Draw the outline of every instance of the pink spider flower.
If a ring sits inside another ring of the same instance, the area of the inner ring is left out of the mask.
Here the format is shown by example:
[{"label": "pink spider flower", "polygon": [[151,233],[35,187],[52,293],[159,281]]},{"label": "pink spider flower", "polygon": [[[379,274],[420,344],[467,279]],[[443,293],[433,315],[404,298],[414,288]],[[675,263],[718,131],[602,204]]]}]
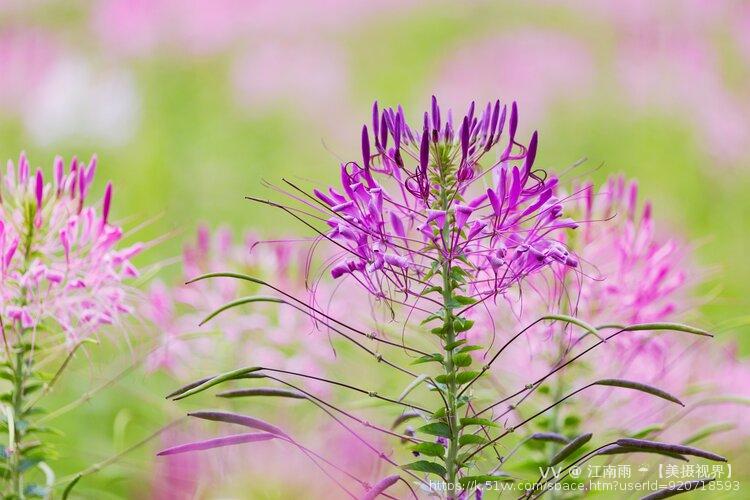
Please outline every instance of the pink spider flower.
[{"label": "pink spider flower", "polygon": [[161,333],[159,347],[149,355],[147,366],[152,370],[162,369],[179,374],[200,365],[206,370],[217,368],[200,362],[208,348],[217,351],[216,336],[206,335],[212,331],[227,340],[224,345],[231,348],[233,357],[239,357],[245,362],[259,365],[281,367],[321,376],[326,363],[333,355],[325,332],[315,331],[312,320],[307,316],[266,304],[250,308],[237,308],[222,314],[205,326],[198,326],[208,315],[225,304],[237,298],[244,291],[242,282],[227,279],[205,280],[187,285],[183,283],[206,273],[222,271],[228,266],[255,276],[269,278],[291,290],[303,288],[303,283],[297,279],[297,263],[304,262],[304,254],[290,242],[262,243],[255,234],[247,233],[241,243],[235,242],[231,231],[227,228],[219,229],[212,235],[206,226],[200,226],[195,242],[184,247],[182,263],[182,278],[179,285],[168,287],[162,283],[156,283],[149,291],[143,314],[151,320]]},{"label": "pink spider flower", "polygon": [[61,328],[69,342],[74,343],[95,333],[101,326],[116,323],[121,315],[131,312],[129,292],[126,281],[139,275],[130,259],[142,249],[141,243],[118,249],[123,234],[121,228],[109,221],[113,185],[107,183],[100,210],[88,203],[97,163],[96,156],[87,164],[73,158],[66,169],[61,157],[55,158],[51,182],[47,182],[41,169],[32,172],[27,157],[22,153],[17,166],[9,160],[5,174],[0,176],[0,263],[0,314],[5,325],[17,324],[24,329],[37,329],[49,323]]},{"label": "pink spider flower", "polygon": [[[516,105],[502,106],[498,100],[479,111],[473,102],[465,116],[454,122],[451,110],[443,111],[433,96],[431,109],[425,113],[420,127],[408,126],[402,108],[380,110],[375,102],[371,131],[366,125],[362,130],[362,161],[341,164],[341,188],[330,187],[327,192],[314,190],[330,230],[321,237],[333,242],[340,252],[329,264],[334,279],[350,275],[376,297],[390,298],[399,293],[419,299],[439,257],[452,260],[471,270],[469,287],[479,300],[495,297],[537,270],[554,263],[575,267],[578,261],[551,235],[563,229],[576,227],[576,222],[562,216],[562,201],[553,195],[557,179],[548,179],[543,171],[534,169],[538,140],[536,131],[525,146],[517,138],[518,114]],[[442,194],[437,185],[449,185],[449,195]]]},{"label": "pink spider flower", "polygon": [[[568,244],[575,249],[584,267],[594,269],[590,277],[581,279],[565,269],[558,269],[559,277],[551,283],[533,279],[530,287],[534,292],[525,295],[513,311],[524,325],[554,310],[576,315],[592,325],[653,323],[672,320],[685,314],[700,301],[692,292],[702,272],[694,265],[689,247],[677,237],[657,227],[650,202],[639,208],[637,184],[615,176],[597,191],[589,184],[572,191],[579,194],[571,209],[580,212],[580,219],[587,221]],[[593,388],[588,393],[590,402],[576,403],[569,411],[583,415],[590,427],[595,422],[601,429],[628,434],[649,426],[661,426],[650,436],[682,439],[716,427],[715,431],[741,428],[742,414],[750,400],[742,382],[750,376],[750,365],[737,356],[735,349],[704,339],[686,338],[680,335],[648,331],[619,335],[564,371],[562,392],[597,379],[625,378],[658,387],[683,400],[686,406],[682,408],[646,394],[627,394],[607,388]],[[535,326],[522,340],[510,346],[504,364],[493,369],[498,379],[509,382],[509,388],[543,376],[553,367],[575,355],[589,344],[582,340],[580,331],[554,324]],[[480,327],[471,331],[472,341],[488,343],[489,331],[501,332],[509,317],[496,311],[476,311],[473,317]],[[604,404],[614,412],[600,411]]]}]

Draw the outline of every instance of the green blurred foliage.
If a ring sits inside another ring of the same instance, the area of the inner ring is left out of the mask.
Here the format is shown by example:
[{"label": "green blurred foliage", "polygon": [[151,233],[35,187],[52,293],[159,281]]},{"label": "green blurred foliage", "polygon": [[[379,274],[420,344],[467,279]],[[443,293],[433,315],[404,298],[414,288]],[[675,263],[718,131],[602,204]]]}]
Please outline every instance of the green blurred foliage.
[{"label": "green blurred foliage", "polygon": [[[178,272],[168,261],[179,254],[183,240],[192,237],[197,221],[256,229],[271,234],[305,231],[298,224],[243,199],[246,194],[266,196],[271,193],[260,183],[294,176],[321,183],[338,177],[338,158],[358,158],[359,127],[321,125],[325,118],[299,115],[293,103],[257,114],[237,107],[226,77],[229,61],[222,57],[188,59],[165,56],[133,64],[142,104],[137,134],[123,147],[108,147],[82,140],[40,147],[34,144],[13,117],[0,117],[0,150],[5,157],[16,157],[20,150],[27,150],[33,166],[48,166],[55,155],[100,156],[98,194],[108,177],[115,184],[114,219],[126,220],[130,227],[149,222],[130,239],[159,242],[139,258],[139,264],[166,263],[161,275],[167,280]],[[559,105],[544,123],[529,124],[522,121],[523,129],[539,128],[541,141],[538,165],[560,171],[585,156],[589,160],[566,176],[600,180],[619,172],[638,179],[645,197],[654,201],[658,224],[689,236],[711,278],[703,290],[712,299],[700,307],[704,326],[723,325],[726,320],[747,315],[749,277],[747,223],[750,218],[750,169],[748,165],[716,166],[696,145],[696,136],[683,122],[657,112],[634,119],[625,103],[608,91],[611,83],[602,77],[585,105]],[[371,101],[376,99],[385,104],[402,103],[413,120],[428,101],[428,85],[443,54],[458,41],[499,33],[524,25],[549,26],[576,33],[594,47],[598,65],[608,65],[606,53],[612,41],[608,31],[560,9],[536,10],[487,3],[465,7],[455,5],[374,19],[362,29],[337,41],[348,56],[353,85],[349,96],[340,96],[363,122],[369,119]],[[61,456],[56,466],[61,476],[75,473],[122,450],[183,413],[188,405],[175,406],[162,398],[179,383],[164,374],[147,375],[137,368],[54,423],[65,435],[53,438]],[[46,404],[50,409],[77,399],[81,394],[114,377],[144,351],[121,342],[79,354],[64,382]],[[81,498],[143,498],[147,495],[154,444],[130,453],[116,464],[84,479],[75,489]],[[62,16],[38,14],[45,24],[70,23],[72,31],[78,18],[75,12]],[[726,339],[736,336],[748,353],[747,325],[719,334]],[[737,72],[728,75],[741,85],[746,80]],[[144,335],[139,330],[131,335],[136,341]]]}]

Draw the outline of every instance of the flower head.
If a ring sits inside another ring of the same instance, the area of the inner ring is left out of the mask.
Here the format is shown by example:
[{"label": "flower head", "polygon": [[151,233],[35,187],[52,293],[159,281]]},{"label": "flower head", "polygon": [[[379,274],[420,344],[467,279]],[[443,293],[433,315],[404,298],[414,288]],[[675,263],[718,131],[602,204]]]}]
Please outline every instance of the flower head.
[{"label": "flower head", "polygon": [[46,322],[55,323],[62,329],[69,341],[75,342],[92,334],[102,325],[114,323],[120,314],[131,312],[125,281],[139,274],[130,259],[142,249],[140,243],[120,250],[117,246],[123,236],[121,228],[111,223],[109,217],[112,194],[112,184],[107,185],[100,210],[87,204],[97,165],[96,156],[87,164],[73,158],[66,169],[62,158],[55,158],[51,183],[47,182],[41,169],[32,174],[28,159],[22,153],[17,166],[10,160],[0,182],[0,270],[2,304],[0,314],[5,324],[18,323],[24,329],[35,328]]},{"label": "flower head", "polygon": [[363,126],[361,142],[362,160],[341,165],[341,186],[324,192],[315,189],[315,195],[323,204],[330,230],[325,236],[343,250],[330,268],[334,278],[351,275],[376,296],[387,297],[399,292],[418,297],[434,272],[434,263],[442,259],[454,261],[458,272],[471,275],[470,288],[482,298],[498,295],[535,271],[552,263],[575,267],[578,262],[559,241],[551,238],[552,232],[577,226],[575,222],[562,216],[562,203],[554,194],[556,179],[548,179],[543,171],[534,169],[538,140],[536,131],[525,146],[517,138],[518,114],[516,105],[503,106],[497,101],[478,111],[473,102],[464,116],[455,123],[451,111],[443,112],[433,96],[431,109],[424,114],[420,127],[407,125],[402,108],[379,110],[377,103],[373,107],[372,130]]},{"label": "flower head", "polygon": [[[239,244],[230,230],[223,227],[212,234],[207,227],[201,226],[193,243],[186,245],[183,252],[182,268],[183,278],[177,286],[169,287],[160,282],[152,285],[143,313],[161,332],[160,346],[150,356],[147,363],[150,370],[163,369],[175,373],[181,373],[191,366],[194,370],[208,349],[218,355],[220,343],[208,336],[208,332],[219,332],[227,342],[222,345],[232,350],[232,358],[238,357],[250,363],[261,365],[273,364],[320,375],[331,353],[328,337],[322,332],[313,332],[313,323],[308,316],[285,310],[279,311],[275,304],[259,305],[251,310],[235,309],[218,317],[209,325],[199,326],[208,315],[240,294],[251,292],[246,283],[228,279],[199,281],[188,285],[184,283],[201,275],[222,270],[229,263],[236,269],[269,279],[291,290],[299,290],[302,285],[296,263],[303,261],[301,250],[288,242],[269,243],[260,241],[255,233],[246,233]],[[215,369],[204,364],[204,369]]]}]

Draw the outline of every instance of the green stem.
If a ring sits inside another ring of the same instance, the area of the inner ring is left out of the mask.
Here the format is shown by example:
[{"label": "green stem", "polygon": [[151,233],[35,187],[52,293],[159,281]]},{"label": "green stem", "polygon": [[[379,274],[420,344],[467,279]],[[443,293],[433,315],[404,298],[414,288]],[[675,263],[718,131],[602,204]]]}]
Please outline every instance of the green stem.
[{"label": "green stem", "polygon": [[[453,349],[445,349],[445,369],[448,381],[447,386],[447,397],[448,407],[447,416],[451,434],[446,460],[447,479],[449,486],[456,483],[458,470],[456,458],[457,458],[459,433],[457,413],[457,400],[456,369],[453,360]],[[443,267],[443,295],[445,316],[444,321],[444,328],[446,347],[456,341],[453,323],[453,311],[451,305],[452,291],[449,262],[444,262]],[[453,490],[449,490],[449,498],[454,498]]]},{"label": "green stem", "polygon": [[24,431],[23,427],[18,425],[23,418],[24,396],[24,387],[26,383],[27,373],[23,351],[23,345],[15,347],[17,350],[15,359],[14,370],[14,383],[12,403],[12,407],[15,429],[12,446],[13,450],[11,464],[11,482],[14,494],[20,499],[24,498],[22,472],[21,468],[23,455],[21,448]]},{"label": "green stem", "polygon": [[[456,483],[459,468],[457,460],[460,432],[457,413],[457,394],[458,390],[456,380],[457,372],[453,357],[453,348],[445,349],[444,365],[447,378],[447,400],[448,406],[446,414],[450,431],[447,455],[445,460],[447,475],[446,479],[448,484],[448,499],[456,498],[456,488],[452,488]],[[453,294],[452,263],[449,257],[441,255],[442,277],[442,294],[444,318],[443,330],[445,346],[450,346],[457,340],[453,320]],[[448,186],[450,182],[447,175],[448,167],[447,163],[439,161],[437,166],[440,174],[440,191],[439,195],[441,208],[447,211],[448,207]],[[441,234],[444,249],[449,249],[452,235],[449,222],[447,218]],[[436,157],[441,158],[440,153]]]},{"label": "green stem", "polygon": [[[23,460],[22,441],[27,427],[18,424],[24,419],[25,409],[24,393],[31,375],[32,361],[26,359],[24,342],[26,331],[17,321],[17,330],[16,343],[13,347],[15,354],[15,361],[13,365],[13,383],[12,408],[15,430],[11,444],[12,451],[10,472],[13,498],[25,499],[22,464]],[[32,255],[32,248],[34,237],[34,221],[36,214],[36,205],[30,203],[26,207],[26,231],[23,243],[23,264],[22,275],[28,269]],[[26,288],[22,286],[20,304],[23,308],[26,304]]]}]

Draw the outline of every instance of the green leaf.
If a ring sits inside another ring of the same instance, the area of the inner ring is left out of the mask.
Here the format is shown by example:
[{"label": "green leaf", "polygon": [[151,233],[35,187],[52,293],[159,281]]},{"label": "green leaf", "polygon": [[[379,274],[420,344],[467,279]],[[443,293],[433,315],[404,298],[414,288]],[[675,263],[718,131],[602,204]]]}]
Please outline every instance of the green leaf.
[{"label": "green leaf", "polygon": [[665,323],[648,323],[624,326],[621,329],[625,331],[646,331],[659,330],[680,331],[685,333],[689,333],[702,336],[713,337],[712,334],[704,330],[687,325],[676,323]]},{"label": "green leaf", "polygon": [[250,296],[241,298],[225,304],[212,312],[199,323],[201,326],[226,310],[234,308],[245,304],[257,302],[282,303],[286,303],[284,300],[274,297],[255,295],[257,296]]},{"label": "green leaf", "polygon": [[439,457],[443,457],[445,454],[445,447],[437,443],[419,443],[419,444],[412,446],[411,450],[428,456]]},{"label": "green leaf", "polygon": [[592,433],[586,433],[578,436],[572,440],[552,457],[549,463],[549,466],[553,466],[559,463],[571,455],[589,442],[592,437]]},{"label": "green leaf", "polygon": [[588,332],[601,340],[606,342],[606,340],[601,336],[596,328],[582,320],[571,316],[559,314],[552,314],[541,317],[542,320],[551,320],[560,321],[576,325],[582,328]]},{"label": "green leaf", "polygon": [[481,373],[474,371],[464,371],[466,372],[461,372],[456,375],[456,382],[460,385],[466,384],[475,378]]},{"label": "green leaf", "polygon": [[484,347],[479,345],[466,345],[459,349],[458,353],[463,353],[480,350],[484,349]]},{"label": "green leaf", "polygon": [[403,466],[403,469],[416,471],[435,474],[442,478],[446,476],[447,472],[445,468],[441,465],[436,463],[424,460],[419,460]]},{"label": "green leaf", "polygon": [[454,331],[457,333],[461,333],[469,330],[474,326],[474,321],[462,318],[456,318],[453,323]]},{"label": "green leaf", "polygon": [[655,396],[680,405],[683,406],[685,405],[678,399],[665,391],[649,385],[632,381],[619,379],[602,379],[594,382],[593,385],[598,385],[609,386],[632,389]]},{"label": "green leaf", "polygon": [[421,433],[450,438],[451,434],[450,428],[447,424],[440,422],[436,422],[427,424],[417,429],[417,432],[421,432]]},{"label": "green leaf", "polygon": [[629,437],[640,439],[640,438],[644,438],[653,433],[660,431],[664,429],[664,424],[658,423],[657,424],[653,424],[645,427],[636,431],[629,435]]},{"label": "green leaf", "polygon": [[444,418],[446,415],[446,408],[445,406],[441,406],[441,407],[434,411],[432,414],[431,418],[437,420]]},{"label": "green leaf", "polygon": [[689,445],[711,436],[715,434],[732,430],[736,427],[733,423],[727,422],[706,426],[700,429],[682,442],[683,445]]},{"label": "green leaf", "polygon": [[482,444],[486,442],[485,438],[479,435],[473,434],[465,434],[459,437],[459,446],[471,445],[478,444]]},{"label": "green leaf", "polygon": [[482,418],[474,417],[469,417],[465,418],[460,418],[460,427],[463,428],[468,426],[475,425],[487,427],[497,427],[498,425],[494,422],[490,420]]},{"label": "green leaf", "polygon": [[477,302],[477,300],[471,297],[465,296],[457,295],[453,297],[454,302],[455,301],[461,305],[469,305],[473,304]]},{"label": "green leaf", "polygon": [[217,394],[216,397],[229,398],[252,397],[281,397],[297,399],[305,399],[308,397],[300,392],[295,390],[280,388],[247,388],[243,389],[239,389],[226,391]]},{"label": "green leaf", "polygon": [[487,483],[504,482],[511,482],[515,480],[507,475],[478,475],[474,476],[467,476],[463,477],[458,480],[463,489],[470,489],[474,488],[478,485],[482,485]]},{"label": "green leaf", "polygon": [[652,441],[630,438],[623,438],[616,441],[616,445],[647,451],[652,450],[668,452],[674,454],[695,456],[721,462],[727,462],[726,458],[717,454],[697,448],[683,445],[678,445]]},{"label": "green leaf", "polygon": [[537,441],[544,441],[555,442],[563,444],[569,443],[569,439],[562,435],[557,433],[547,432],[538,432],[540,433],[535,433],[529,436],[529,439]]},{"label": "green leaf", "polygon": [[248,368],[242,368],[231,371],[215,376],[196,386],[174,397],[174,400],[179,400],[204,391],[209,388],[227,381],[242,378],[246,375],[261,370],[263,367],[250,367]]},{"label": "green leaf", "polygon": [[462,367],[467,367],[471,365],[474,359],[469,354],[465,353],[459,353],[453,357],[453,362],[455,366]]},{"label": "green leaf", "polygon": [[400,395],[397,400],[401,401],[413,390],[420,384],[430,377],[426,374],[421,374],[410,382]]},{"label": "green leaf", "polygon": [[450,351],[466,343],[468,341],[465,339],[461,339],[450,343],[444,346],[445,351]]},{"label": "green leaf", "polygon": [[444,314],[443,310],[438,311],[440,312],[433,313],[426,317],[420,324],[423,325],[431,321],[433,321],[437,319],[443,320]]},{"label": "green leaf", "polygon": [[433,353],[435,354],[426,355],[419,357],[410,364],[419,364],[423,363],[434,362],[443,363],[443,355],[437,353]]},{"label": "green leaf", "polygon": [[67,500],[68,497],[70,493],[75,486],[80,480],[82,478],[82,474],[79,474],[75,476],[75,477],[65,488],[62,494],[62,500]]}]

